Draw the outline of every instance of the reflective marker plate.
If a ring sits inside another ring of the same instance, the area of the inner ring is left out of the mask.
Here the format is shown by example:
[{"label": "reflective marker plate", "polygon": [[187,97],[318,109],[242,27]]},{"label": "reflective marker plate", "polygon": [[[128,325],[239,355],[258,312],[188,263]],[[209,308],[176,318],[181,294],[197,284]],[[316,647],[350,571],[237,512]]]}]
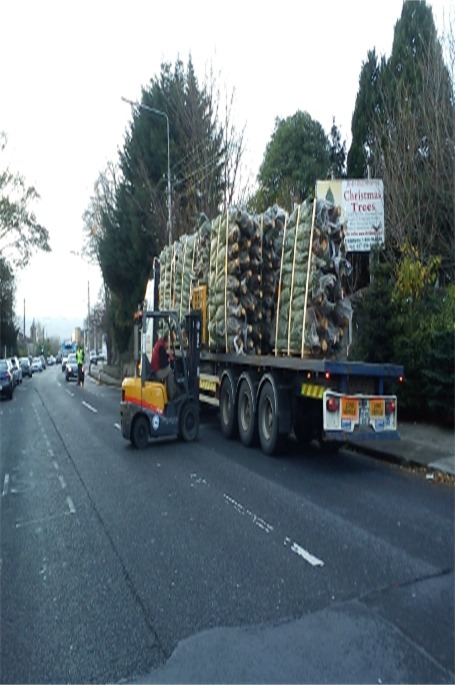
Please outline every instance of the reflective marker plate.
[{"label": "reflective marker plate", "polygon": [[383,419],[385,416],[385,401],[382,399],[371,399],[369,405],[370,403],[370,414],[371,418],[378,419]]},{"label": "reflective marker plate", "polygon": [[341,419],[350,419],[356,421],[358,420],[359,410],[359,404],[358,400],[351,398],[343,397],[341,401]]}]

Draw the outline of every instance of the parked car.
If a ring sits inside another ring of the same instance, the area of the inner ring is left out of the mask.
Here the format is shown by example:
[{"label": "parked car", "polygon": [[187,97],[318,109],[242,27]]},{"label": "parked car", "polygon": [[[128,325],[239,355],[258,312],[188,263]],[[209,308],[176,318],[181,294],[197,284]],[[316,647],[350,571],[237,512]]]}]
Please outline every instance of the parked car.
[{"label": "parked car", "polygon": [[17,356],[14,356],[10,358],[10,362],[12,367],[14,384],[17,386],[18,385],[23,382],[22,381],[22,370]]},{"label": "parked car", "polygon": [[40,357],[34,357],[32,361],[32,372],[42,372],[43,370],[42,363]]},{"label": "parked car", "polygon": [[55,363],[55,357],[53,355],[49,355],[47,359],[47,365],[50,366],[54,365]]},{"label": "parked car", "polygon": [[12,368],[11,363],[8,359],[0,359],[0,396],[3,396],[12,399],[15,386],[13,378],[13,372]]},{"label": "parked car", "polygon": [[76,359],[76,353],[69,353],[65,368],[65,373],[66,381],[75,380],[77,381],[78,375],[78,367]]},{"label": "parked car", "polygon": [[28,377],[32,378],[33,373],[32,370],[30,361],[28,357],[21,357],[19,360],[20,365],[22,370],[22,376],[24,377]]}]

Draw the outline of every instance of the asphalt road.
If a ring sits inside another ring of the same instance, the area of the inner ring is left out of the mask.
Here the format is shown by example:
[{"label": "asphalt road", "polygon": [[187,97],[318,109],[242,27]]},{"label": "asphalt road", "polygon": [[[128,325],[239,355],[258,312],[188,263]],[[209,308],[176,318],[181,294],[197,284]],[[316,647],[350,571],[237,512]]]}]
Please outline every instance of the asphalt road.
[{"label": "asphalt road", "polygon": [[23,381],[11,402],[0,402],[1,510],[1,644],[0,679],[1,683],[166,682],[342,682],[357,683],[454,682],[454,486],[429,482],[418,474],[353,453],[323,454],[315,447],[302,455],[291,441],[280,458],[268,458],[260,451],[222,440],[214,414],[203,415],[198,442],[187,444],[172,440],[154,443],[140,453],[122,439],[119,427],[119,390],[87,380],[84,389],[67,383],[58,367]]}]

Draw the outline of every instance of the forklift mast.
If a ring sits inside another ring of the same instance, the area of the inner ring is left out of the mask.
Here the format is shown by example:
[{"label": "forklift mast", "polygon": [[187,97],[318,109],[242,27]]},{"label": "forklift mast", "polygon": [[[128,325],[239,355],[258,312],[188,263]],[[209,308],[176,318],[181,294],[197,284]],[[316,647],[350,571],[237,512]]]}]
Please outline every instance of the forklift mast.
[{"label": "forklift mast", "polygon": [[193,310],[185,316],[185,325],[188,341],[188,353],[187,357],[188,373],[189,395],[198,398],[199,386],[200,364],[201,336],[201,312],[197,310]]}]

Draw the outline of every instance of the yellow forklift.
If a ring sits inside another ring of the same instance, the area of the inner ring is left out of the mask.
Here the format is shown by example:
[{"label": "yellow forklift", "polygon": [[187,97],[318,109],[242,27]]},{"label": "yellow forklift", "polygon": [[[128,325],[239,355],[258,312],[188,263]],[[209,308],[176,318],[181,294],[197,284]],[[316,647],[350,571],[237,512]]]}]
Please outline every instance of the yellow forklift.
[{"label": "yellow forklift", "polygon": [[[199,376],[201,337],[201,317],[199,311],[192,311],[185,318],[184,331],[180,325],[177,314],[173,311],[152,311],[144,309],[135,315],[134,342],[135,376],[123,378],[120,410],[122,435],[138,449],[143,449],[148,445],[149,439],[170,436],[176,436],[188,442],[197,439],[199,428]],[[151,366],[147,348],[147,340],[156,341],[158,334],[165,330],[170,331],[172,367],[177,392],[174,400],[169,400],[165,383],[154,376]]]}]

